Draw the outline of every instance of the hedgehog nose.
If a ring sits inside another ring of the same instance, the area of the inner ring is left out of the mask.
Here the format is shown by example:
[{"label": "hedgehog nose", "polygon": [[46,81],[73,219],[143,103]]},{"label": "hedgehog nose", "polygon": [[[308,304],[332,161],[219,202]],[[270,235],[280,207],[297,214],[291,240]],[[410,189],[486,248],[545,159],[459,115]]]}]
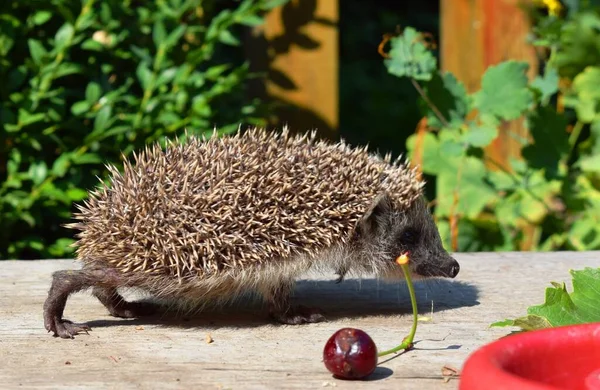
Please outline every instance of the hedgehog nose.
[{"label": "hedgehog nose", "polygon": [[450,278],[455,278],[458,274],[460,270],[460,268],[459,263],[455,260],[453,258],[452,264],[450,265],[448,274]]}]

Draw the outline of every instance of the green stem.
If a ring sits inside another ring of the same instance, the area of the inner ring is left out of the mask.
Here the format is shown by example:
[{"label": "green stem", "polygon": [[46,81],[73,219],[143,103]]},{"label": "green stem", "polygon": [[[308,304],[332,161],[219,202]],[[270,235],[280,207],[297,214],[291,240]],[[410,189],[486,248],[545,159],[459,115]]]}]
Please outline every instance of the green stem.
[{"label": "green stem", "polygon": [[568,141],[570,149],[566,159],[566,163],[569,160],[573,152],[578,139],[583,128],[583,122],[579,121],[577,121],[573,128],[573,129],[569,137]]},{"label": "green stem", "polygon": [[407,264],[400,265],[404,273],[406,279],[411,301],[413,313],[413,322],[411,330],[408,336],[403,340],[401,344],[394,348],[378,353],[378,357],[380,357],[403,350],[407,350],[412,348],[413,344],[414,336],[415,336],[418,322],[418,313],[417,306],[416,297],[413,284],[411,279],[410,272],[409,268]]},{"label": "green stem", "polygon": [[432,110],[438,119],[442,123],[444,127],[449,127],[449,123],[437,107],[430,99],[419,83],[414,79],[411,78],[410,80],[417,91]]}]

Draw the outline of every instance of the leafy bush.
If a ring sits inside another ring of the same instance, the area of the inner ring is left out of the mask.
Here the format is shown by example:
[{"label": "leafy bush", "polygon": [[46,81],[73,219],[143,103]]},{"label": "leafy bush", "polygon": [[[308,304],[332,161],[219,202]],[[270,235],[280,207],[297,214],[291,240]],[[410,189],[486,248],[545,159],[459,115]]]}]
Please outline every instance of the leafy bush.
[{"label": "leafy bush", "polygon": [[[401,36],[392,37],[385,64],[390,74],[410,79],[421,94],[421,106],[429,128],[412,135],[406,142],[412,160],[421,164],[422,172],[435,183],[434,212],[447,247],[461,251],[490,250],[520,250],[526,239],[533,250],[551,250],[568,249],[581,250],[600,249],[600,76],[600,12],[596,9],[582,5],[578,8],[542,13],[534,10],[536,43],[550,53],[542,74],[530,83],[526,75],[528,64],[510,60],[490,67],[483,76],[480,90],[470,95],[453,74],[440,72],[424,35],[411,28],[406,28]],[[500,128],[505,122],[523,119],[530,135],[528,139],[517,138],[521,145],[521,156],[510,161],[510,166],[504,167],[483,151],[498,138]]]},{"label": "leafy bush", "polygon": [[259,123],[261,103],[244,103],[244,83],[251,75],[239,51],[230,49],[240,43],[237,37],[242,27],[260,25],[262,12],[285,2],[281,0],[246,0],[229,3],[215,0],[171,0],[144,2],[137,1],[7,0],[0,5],[0,100],[0,258],[62,257],[70,254],[71,232],[59,227],[71,217],[73,202],[84,200],[87,191],[97,184],[96,176],[105,177],[104,162],[120,165],[121,151],[126,155],[148,143],[183,134],[186,127],[191,134],[211,131],[216,124],[224,132],[235,130],[240,124]]}]

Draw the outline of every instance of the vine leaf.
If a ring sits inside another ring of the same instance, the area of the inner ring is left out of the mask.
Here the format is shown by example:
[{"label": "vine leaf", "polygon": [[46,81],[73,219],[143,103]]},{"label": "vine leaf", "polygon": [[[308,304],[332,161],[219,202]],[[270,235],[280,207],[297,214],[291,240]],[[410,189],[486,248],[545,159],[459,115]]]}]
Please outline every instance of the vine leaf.
[{"label": "vine leaf", "polygon": [[431,79],[437,67],[437,62],[434,56],[427,48],[423,42],[420,34],[413,28],[407,26],[402,35],[395,37],[390,40],[391,48],[389,52],[389,58],[384,61],[389,73],[399,77],[409,77],[414,79],[427,81]]},{"label": "vine leaf", "polygon": [[540,99],[543,105],[547,105],[549,102],[551,97],[558,91],[559,83],[559,76],[557,70],[553,68],[548,68],[543,76],[538,76],[532,81],[531,85],[534,89],[538,91],[540,95]]},{"label": "vine leaf", "polygon": [[496,327],[517,326],[524,330],[532,330],[553,327],[587,323],[600,321],[600,286],[600,268],[595,269],[588,267],[582,270],[571,270],[573,289],[572,294],[567,291],[565,283],[552,282],[552,286],[546,289],[544,304],[528,307],[527,316],[495,322],[491,326]]},{"label": "vine leaf", "polygon": [[[464,122],[466,117],[470,110],[470,101],[464,84],[457,79],[452,73],[446,72],[442,74],[436,72],[424,88],[430,100],[437,108],[441,114],[449,123],[450,127],[458,127]],[[444,127],[440,120],[425,101],[420,99],[421,110],[427,115],[427,122],[430,127],[437,128]]]},{"label": "vine leaf", "polygon": [[533,102],[533,93],[528,87],[528,81],[526,73],[529,66],[526,62],[507,61],[491,67],[485,72],[482,80],[482,88],[474,96],[474,101],[475,107],[483,114],[491,114],[501,119],[508,120],[517,119],[530,107]]}]

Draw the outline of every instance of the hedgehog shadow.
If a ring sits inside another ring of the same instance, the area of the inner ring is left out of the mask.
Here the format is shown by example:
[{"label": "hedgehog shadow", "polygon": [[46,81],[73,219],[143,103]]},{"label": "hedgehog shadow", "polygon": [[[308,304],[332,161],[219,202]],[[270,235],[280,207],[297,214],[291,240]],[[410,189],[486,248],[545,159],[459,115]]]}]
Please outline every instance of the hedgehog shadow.
[{"label": "hedgehog shadow", "polygon": [[[292,303],[320,308],[328,321],[347,319],[355,319],[372,316],[407,314],[411,312],[411,303],[405,282],[386,283],[373,279],[349,279],[337,285],[333,280],[301,280],[297,281]],[[231,304],[218,308],[208,308],[194,315],[184,315],[164,306],[155,316],[127,320],[121,319],[97,320],[86,323],[93,328],[122,325],[158,325],[167,327],[213,329],[226,327],[241,328],[249,328],[273,325],[268,319],[266,306],[254,297],[245,295]],[[415,282],[415,288],[419,310],[422,314],[478,305],[479,290],[474,285],[452,280],[437,279]]]}]

